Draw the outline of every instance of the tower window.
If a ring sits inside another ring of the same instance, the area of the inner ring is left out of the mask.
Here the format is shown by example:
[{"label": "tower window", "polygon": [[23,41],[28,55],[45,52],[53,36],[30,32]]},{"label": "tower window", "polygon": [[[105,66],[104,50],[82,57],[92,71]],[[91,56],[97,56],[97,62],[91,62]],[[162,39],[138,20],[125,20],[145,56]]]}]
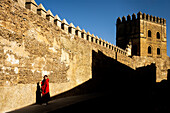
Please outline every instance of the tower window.
[{"label": "tower window", "polygon": [[152,31],[148,30],[148,37],[151,37],[151,32]]},{"label": "tower window", "polygon": [[160,48],[157,48],[157,55],[160,55]]},{"label": "tower window", "polygon": [[161,33],[157,32],[157,39],[160,39],[160,34]]},{"label": "tower window", "polygon": [[148,49],[148,54],[151,54],[152,53],[151,46],[149,46]]}]

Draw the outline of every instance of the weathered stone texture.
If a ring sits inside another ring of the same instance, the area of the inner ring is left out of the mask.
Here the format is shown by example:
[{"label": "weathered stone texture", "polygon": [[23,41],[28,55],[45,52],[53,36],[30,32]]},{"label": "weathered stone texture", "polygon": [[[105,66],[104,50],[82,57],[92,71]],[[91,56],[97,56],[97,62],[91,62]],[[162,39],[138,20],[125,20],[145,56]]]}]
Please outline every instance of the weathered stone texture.
[{"label": "weathered stone texture", "polygon": [[[64,30],[59,27],[61,23],[57,26],[50,22],[43,16],[35,13],[35,7],[33,12],[28,9],[18,6],[24,3],[22,0],[17,0],[20,4],[12,0],[1,0],[0,3],[0,93],[0,112],[8,111],[23,107],[27,105],[31,104],[35,102],[36,93],[36,84],[42,80],[42,78],[45,74],[49,75],[50,83],[50,90],[51,96],[53,96],[69,90],[79,85],[92,78],[92,53],[93,51],[97,52],[100,51],[108,57],[115,59],[120,62],[134,69],[137,67],[148,65],[155,60],[144,58],[131,58],[127,56],[125,51],[103,40],[96,37],[92,34],[88,33],[88,37],[87,39],[85,29],[81,38],[81,29],[78,27],[73,31],[78,30],[74,33],[69,33],[64,27]],[[168,65],[170,66],[170,62],[162,61],[157,61],[156,63],[159,68],[158,73],[162,73],[160,78],[158,75],[158,78],[164,79],[166,72],[162,70],[166,70]],[[140,31],[134,27],[132,31],[135,32]],[[139,42],[137,39],[135,43]]]},{"label": "weathered stone texture", "polygon": [[168,71],[170,64],[169,66],[170,60],[168,59],[163,59],[159,58],[158,60],[158,58],[146,57],[138,56],[134,56],[133,59],[133,63],[135,68],[137,68],[149,65],[153,63],[157,64],[156,65],[156,82],[161,82],[162,80],[166,80],[167,78],[167,69]]},{"label": "weathered stone texture", "polygon": [[[91,68],[91,49],[90,43],[87,43],[83,40],[65,33],[60,29],[56,26],[53,25],[45,19],[27,9],[18,6],[14,1],[10,0],[0,1],[0,63],[0,89],[1,93],[0,98],[1,99],[0,106],[1,109],[0,112],[14,109],[28,105],[34,103],[35,101],[36,83],[42,80],[42,76],[45,74],[49,75],[50,83],[50,92],[52,96],[61,93],[70,89],[88,80],[92,77]],[[15,101],[20,103],[11,103]],[[8,94],[12,92],[14,94]],[[28,85],[28,87],[25,86]]]}]

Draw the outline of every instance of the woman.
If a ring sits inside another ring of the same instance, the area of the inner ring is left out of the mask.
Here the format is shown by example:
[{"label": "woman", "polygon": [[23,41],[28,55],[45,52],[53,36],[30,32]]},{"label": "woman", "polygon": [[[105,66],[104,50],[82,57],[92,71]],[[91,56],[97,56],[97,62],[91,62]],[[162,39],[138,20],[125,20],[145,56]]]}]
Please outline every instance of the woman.
[{"label": "woman", "polygon": [[47,75],[45,75],[44,78],[41,83],[42,97],[42,103],[46,103],[44,104],[47,105],[49,100],[50,100],[49,86],[49,80]]}]

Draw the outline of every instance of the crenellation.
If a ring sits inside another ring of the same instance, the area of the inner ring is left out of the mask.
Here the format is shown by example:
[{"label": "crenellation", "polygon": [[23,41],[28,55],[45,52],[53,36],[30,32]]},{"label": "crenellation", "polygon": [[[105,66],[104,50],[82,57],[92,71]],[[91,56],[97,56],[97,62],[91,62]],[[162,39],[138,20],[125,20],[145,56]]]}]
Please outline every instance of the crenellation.
[{"label": "crenellation", "polygon": [[103,38],[102,42],[103,42],[102,46],[105,47],[106,47],[106,42]]},{"label": "crenellation", "polygon": [[[26,8],[31,10],[32,11],[45,18],[50,22],[53,23],[60,28],[71,34],[76,35],[79,37],[89,41],[90,42],[95,42],[96,44],[103,45],[105,47],[111,48],[111,47],[107,41],[101,39],[101,37],[99,40],[98,36],[94,36],[94,34],[91,35],[89,32],[85,33],[87,32],[83,29],[84,30],[81,30],[78,25],[75,29],[75,27],[72,23],[68,24],[66,20],[64,18],[61,22],[61,20],[57,14],[54,18],[54,16],[51,11],[51,10],[46,11],[46,10],[42,4],[37,5],[35,1],[33,0],[26,0],[26,6],[25,6]],[[126,17],[124,17],[126,16],[122,17],[122,22],[126,22]],[[129,21],[131,20],[131,16],[129,15],[128,14],[127,20]],[[121,22],[121,18],[119,17],[117,21],[117,23],[120,23]]]},{"label": "crenellation", "polygon": [[112,50],[115,51],[116,46],[112,44]]},{"label": "crenellation", "polygon": [[163,24],[163,18],[160,18],[160,23]]},{"label": "crenellation", "polygon": [[153,18],[153,22],[157,23],[157,17],[155,15]]},{"label": "crenellation", "polygon": [[99,44],[99,39],[97,35],[95,38],[95,43],[98,44]]},{"label": "crenellation", "polygon": [[65,20],[67,19],[63,19],[62,21],[61,28],[62,29],[67,32],[68,32],[68,27],[69,25],[67,21]]},{"label": "crenellation", "polygon": [[111,50],[113,50],[113,44],[111,44],[110,47]]},{"label": "crenellation", "polygon": [[127,21],[130,21],[131,20],[131,16],[129,14],[127,17]]},{"label": "crenellation", "polygon": [[95,35],[93,33],[91,36],[91,42],[95,43],[93,42],[95,42],[95,37],[94,39]]},{"label": "crenellation", "polygon": [[87,35],[87,39],[90,43],[91,41],[91,34],[88,30]]},{"label": "crenellation", "polygon": [[160,19],[161,18],[157,17],[157,23],[161,24],[160,23]]},{"label": "crenellation", "polygon": [[[37,8],[37,14],[38,14],[43,17],[45,16],[42,16],[46,13],[46,16],[49,21],[52,22],[54,21],[54,24],[57,25],[57,26],[71,34],[76,35],[79,37],[89,41],[89,42],[93,42],[95,43],[103,46],[110,49],[115,50],[114,48],[115,48],[114,46],[106,41],[101,39],[101,37],[99,40],[98,36],[94,36],[94,34],[91,35],[89,32],[85,33],[87,32],[83,29],[84,30],[81,30],[78,25],[75,29],[75,27],[72,23],[68,24],[66,20],[64,18],[61,22],[61,20],[57,14],[55,17],[54,17],[50,10],[46,11],[42,4],[40,4]],[[154,22],[159,23],[164,23],[162,24],[166,25],[166,20],[161,18],[161,19],[158,17],[149,16],[149,14],[146,15],[145,13],[139,12],[138,11],[137,18],[135,13],[132,14],[132,20],[130,15],[127,16],[127,20],[125,16],[122,17],[122,19],[119,17],[118,16],[117,23],[118,24],[122,22],[128,22],[133,21],[137,19],[141,19]],[[116,52],[117,51],[120,51],[120,53],[125,54],[126,54],[126,50],[125,52],[124,50],[120,48],[116,48]],[[27,0],[27,4],[31,2],[32,4],[36,5],[35,1],[33,0]]]},{"label": "crenellation", "polygon": [[146,16],[146,20],[149,21],[150,21],[150,15],[148,13]]},{"label": "crenellation", "polygon": [[86,41],[87,39],[86,31],[83,29],[82,28],[81,34],[81,38],[85,39]]},{"label": "crenellation", "polygon": [[[142,18],[139,18],[147,21],[149,21],[154,22],[159,24],[163,24],[163,22],[162,18],[154,16],[154,17],[151,15],[147,14],[147,16],[144,12],[142,15]],[[138,14],[139,14],[139,13],[138,12]],[[140,12],[140,14],[141,14],[141,13]]]},{"label": "crenellation", "polygon": [[112,50],[111,46],[112,48],[110,41],[108,46],[110,50],[111,49]]},{"label": "crenellation", "polygon": [[117,47],[115,46],[114,45],[113,49],[116,53],[117,51]]},{"label": "crenellation", "polygon": [[117,46],[115,49],[115,52],[119,52],[119,50]]},{"label": "crenellation", "polygon": [[128,22],[133,21],[137,19],[140,20],[140,19],[143,20],[154,22],[160,24],[162,24],[162,22],[160,18],[155,16],[153,17],[154,16],[147,14],[146,16],[146,13],[138,12],[137,14],[137,18],[135,13],[132,14],[132,20],[130,15],[127,16],[127,20],[125,16],[122,17],[122,20],[119,16],[117,19],[117,24],[119,24],[123,22]]},{"label": "crenellation", "polygon": [[42,4],[39,4],[38,8],[37,6],[37,14],[43,17],[44,18],[46,18],[46,14],[47,12],[43,5]]},{"label": "crenellation", "polygon": [[99,39],[99,45],[101,45],[102,47],[103,42],[101,41],[103,41],[101,37]]},{"label": "crenellation", "polygon": [[71,34],[75,35],[75,25],[74,27],[73,23],[70,23],[69,27],[68,28],[68,32]]},{"label": "crenellation", "polygon": [[77,26],[76,29],[76,34],[80,39],[81,37],[81,30],[79,26]]},{"label": "crenellation", "polygon": [[89,31],[86,33],[86,40],[89,42],[91,42],[91,35]]},{"label": "crenellation", "polygon": [[136,15],[137,14],[133,13],[132,18],[132,20],[136,20]]},{"label": "crenellation", "polygon": [[29,9],[35,13],[37,13],[37,7],[38,7],[37,3],[33,0],[26,0],[25,6],[28,10]]},{"label": "crenellation", "polygon": [[107,41],[103,39],[104,43],[103,46],[107,48],[108,44],[108,42]]},{"label": "crenellation", "polygon": [[109,48],[109,44],[107,40],[106,43],[106,48]]},{"label": "crenellation", "polygon": [[[69,26],[66,20],[64,18],[62,22],[61,20],[58,16],[57,14],[54,18],[54,23],[58,26],[72,34],[76,35],[81,38],[85,38],[83,39],[90,41],[88,42],[92,42],[103,46],[107,48],[111,49],[120,53],[121,54],[126,55],[126,51],[125,51],[122,49],[111,44],[106,41],[101,39],[101,37],[99,40],[98,36],[94,36],[94,34],[91,35],[89,32],[85,33],[87,32],[83,29],[84,30],[81,30],[78,25],[75,29],[75,26],[71,23]],[[128,22],[133,21],[137,19],[142,19],[144,20],[153,22],[162,24],[166,25],[166,20],[155,16],[153,18],[152,14],[151,17],[148,13],[147,16],[145,13],[139,12],[138,11],[137,18],[135,13],[132,14],[132,20],[130,15],[127,16],[127,20],[125,16],[122,17],[122,19],[119,17],[118,16],[117,23],[118,24],[124,22]],[[37,13],[40,15],[41,15],[38,11],[39,10],[41,10],[45,12],[47,10],[43,10],[46,8],[43,8],[42,4],[37,8]]]},{"label": "crenellation", "polygon": [[166,19],[163,19],[163,24],[166,25]]},{"label": "crenellation", "polygon": [[70,23],[69,27],[74,28],[75,28],[74,24],[72,23]]},{"label": "crenellation", "polygon": [[117,25],[118,24],[122,22],[120,17],[118,17],[117,21]]},{"label": "crenellation", "polygon": [[145,21],[146,19],[146,13],[143,13],[142,17]]},{"label": "crenellation", "polygon": [[61,28],[61,20],[59,16],[57,14],[54,18],[54,24],[60,28]]},{"label": "crenellation", "polygon": [[154,16],[150,15],[150,21],[153,22],[153,17]]},{"label": "crenellation", "polygon": [[137,18],[138,19],[142,19],[143,17],[143,15],[141,11],[139,13],[138,11]]},{"label": "crenellation", "polygon": [[51,11],[52,10],[48,10],[46,14],[46,18],[49,22],[54,23],[54,16]]},{"label": "crenellation", "polygon": [[82,33],[86,33],[85,29],[82,29]]},{"label": "crenellation", "polygon": [[122,22],[126,22],[126,17],[124,15],[122,18]]}]

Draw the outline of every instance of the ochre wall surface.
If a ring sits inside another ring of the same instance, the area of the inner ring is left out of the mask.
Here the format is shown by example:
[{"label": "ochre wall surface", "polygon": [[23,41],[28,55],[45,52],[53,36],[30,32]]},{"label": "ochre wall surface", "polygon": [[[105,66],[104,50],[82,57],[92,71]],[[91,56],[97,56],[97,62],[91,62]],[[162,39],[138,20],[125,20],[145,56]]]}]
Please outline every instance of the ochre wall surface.
[{"label": "ochre wall surface", "polygon": [[[44,74],[49,75],[50,83],[50,92],[51,96],[54,96],[69,90],[93,78],[92,72],[92,51],[98,52],[99,51],[105,55],[133,69],[141,66],[145,66],[155,62],[154,60],[147,63],[141,58],[131,58],[126,55],[126,51],[107,42],[98,37],[85,32],[86,31],[74,27],[73,25],[69,25],[64,21],[60,21],[59,17],[53,16],[48,12],[51,16],[47,19],[42,16],[38,15],[35,11],[36,3],[33,2],[33,11],[24,7],[19,5],[24,4],[22,0],[4,0],[0,2],[0,68],[0,112],[4,112],[14,110],[32,104],[36,102],[36,97],[37,83],[41,81]],[[162,61],[166,64],[159,67],[161,69],[166,71],[168,62]],[[75,36],[75,32],[68,33],[68,27],[72,27],[72,31],[76,31],[77,34]],[[160,74],[158,80],[165,79],[166,76]],[[55,18],[55,22],[51,21]]]},{"label": "ochre wall surface", "polygon": [[44,18],[33,12],[28,9],[19,6],[18,3],[11,0],[0,1],[0,63],[0,92],[0,112],[8,111],[23,107],[31,104],[35,103],[36,99],[36,95],[37,83],[41,81],[44,74],[49,75],[50,83],[50,90],[51,96],[56,95],[71,89],[79,85],[92,78],[92,50],[98,51],[99,49],[111,57],[115,57],[114,50],[103,47],[95,43],[84,40],[84,39],[72,34],[70,34],[58,27]]}]

